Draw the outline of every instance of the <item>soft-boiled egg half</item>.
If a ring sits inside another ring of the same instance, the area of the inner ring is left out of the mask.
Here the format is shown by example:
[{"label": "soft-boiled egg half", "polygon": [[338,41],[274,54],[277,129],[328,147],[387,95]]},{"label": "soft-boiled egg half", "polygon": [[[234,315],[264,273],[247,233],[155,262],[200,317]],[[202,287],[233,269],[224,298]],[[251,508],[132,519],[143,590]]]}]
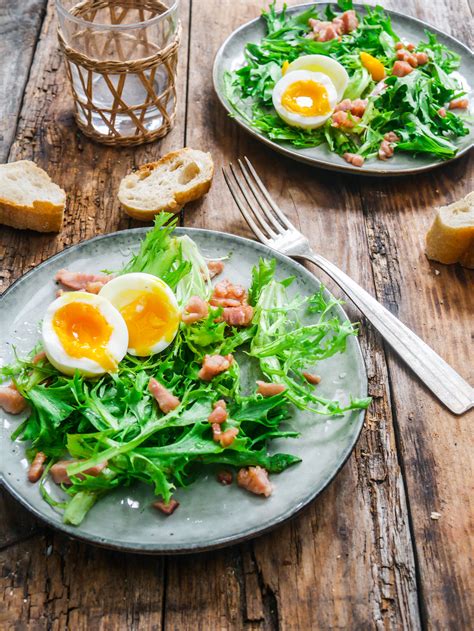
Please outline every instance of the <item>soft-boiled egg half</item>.
[{"label": "soft-boiled egg half", "polygon": [[333,112],[337,102],[337,91],[331,80],[326,74],[304,70],[298,70],[291,72],[287,72],[275,85],[272,96],[273,105],[279,116],[290,125],[306,129],[313,129],[323,125]]},{"label": "soft-boiled egg half", "polygon": [[52,365],[67,375],[73,375],[77,369],[83,376],[95,376],[116,371],[119,363],[126,354],[128,345],[128,332],[124,319],[113,305],[103,297],[79,291],[65,293],[54,301],[47,309],[42,326],[42,336],[45,352]]},{"label": "soft-boiled egg half", "polygon": [[327,75],[336,89],[337,95],[337,102],[341,101],[349,81],[349,77],[347,71],[339,62],[332,58],[324,55],[315,54],[301,56],[286,66],[284,75],[299,70],[307,70],[313,72],[319,72]]},{"label": "soft-boiled egg half", "polygon": [[117,277],[108,282],[100,291],[99,296],[109,301],[119,311],[127,326],[129,339],[128,352],[133,355],[140,356],[147,356],[160,352],[172,342],[177,332],[180,321],[180,313],[176,298],[170,287],[162,280],[152,275],[145,273],[129,273]]}]

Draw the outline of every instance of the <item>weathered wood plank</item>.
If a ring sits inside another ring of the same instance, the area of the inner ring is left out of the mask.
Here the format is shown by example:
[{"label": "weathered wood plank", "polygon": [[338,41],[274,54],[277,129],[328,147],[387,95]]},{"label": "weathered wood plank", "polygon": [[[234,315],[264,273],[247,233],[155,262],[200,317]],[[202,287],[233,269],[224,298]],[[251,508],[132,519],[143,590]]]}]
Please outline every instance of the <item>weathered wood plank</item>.
[{"label": "weathered wood plank", "polygon": [[66,629],[81,631],[95,631],[100,629],[118,631],[125,629],[159,631],[162,627],[162,614],[164,594],[163,559],[117,553],[82,544],[66,537],[49,532],[33,541],[25,541],[0,553],[3,575],[1,586],[2,608],[0,615],[0,627],[5,630],[18,629],[62,631]]},{"label": "weathered wood plank", "polygon": [[[423,622],[429,628],[468,629],[474,616],[472,585],[474,551],[472,537],[474,512],[472,479],[472,412],[460,418],[450,414],[425,390],[390,351],[388,363],[396,421],[397,442],[408,493],[413,535],[418,566],[420,598]],[[360,189],[375,285],[378,298],[408,324],[470,382],[474,382],[473,348],[474,272],[457,267],[432,264],[424,257],[424,236],[432,220],[435,207],[462,197],[473,188],[473,161],[466,157],[457,162],[421,176],[399,180],[361,182]],[[473,46],[472,9],[464,2],[414,3],[408,1],[386,3],[394,9],[414,14]],[[442,513],[439,520],[430,519],[432,511]]]},{"label": "weathered wood plank", "polygon": [[[355,453],[331,487],[302,515],[294,521],[242,548],[242,563],[231,551],[216,553],[220,560],[207,569],[210,580],[215,582],[214,571],[222,575],[228,566],[238,573],[241,564],[252,572],[243,571],[244,590],[230,583],[227,587],[243,600],[244,620],[264,620],[275,628],[291,629],[312,628],[419,628],[414,567],[403,486],[395,449],[385,362],[379,341],[364,328],[362,339],[370,377],[370,391],[376,398]],[[189,85],[189,117],[196,124],[187,128],[186,141],[189,145],[212,150],[217,168],[244,153],[249,156],[277,200],[321,252],[337,262],[364,285],[370,288],[372,280],[357,179],[343,177],[296,164],[273,153],[241,132],[219,106],[215,97],[209,90],[210,69],[199,62],[205,51],[214,52],[229,32],[245,20],[259,15],[259,3],[233,3],[229,1],[193,6],[190,73],[199,79]],[[212,190],[206,199],[185,211],[186,225],[211,226],[226,231],[249,235],[247,231],[218,171]],[[170,612],[167,599],[166,619],[178,628],[185,615],[197,621],[195,609],[187,594],[178,590],[178,585],[194,571],[191,559],[173,576],[168,577],[168,587],[180,601]],[[215,23],[221,14],[226,14],[226,32],[218,31]],[[195,580],[201,599],[207,587]],[[209,601],[203,615],[218,606]],[[224,599],[219,599],[219,607],[225,606]],[[360,317],[350,308],[352,318]]]},{"label": "weathered wood plank", "polygon": [[47,0],[25,0],[21,3],[4,2],[0,7],[0,57],[2,61],[2,87],[0,95],[0,162],[5,162],[15,134],[22,97],[29,74],[31,63],[35,50],[36,43],[43,18]]}]

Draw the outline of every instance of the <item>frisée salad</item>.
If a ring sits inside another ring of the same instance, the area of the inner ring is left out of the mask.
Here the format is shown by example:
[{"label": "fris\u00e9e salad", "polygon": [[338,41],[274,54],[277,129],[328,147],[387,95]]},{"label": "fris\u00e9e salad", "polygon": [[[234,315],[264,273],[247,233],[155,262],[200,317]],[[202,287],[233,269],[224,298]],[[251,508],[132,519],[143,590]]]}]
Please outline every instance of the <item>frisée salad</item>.
[{"label": "fris\u00e9e salad", "polygon": [[443,160],[455,157],[457,150],[455,140],[470,133],[469,100],[469,86],[459,72],[460,56],[438,40],[436,35],[427,31],[424,41],[411,42],[404,39],[394,30],[390,18],[380,6],[367,7],[362,14],[353,9],[352,0],[338,0],[339,11],[334,11],[331,4],[322,10],[320,6],[311,7],[300,13],[276,12],[274,1],[262,15],[267,32],[260,42],[247,44],[245,50],[245,65],[224,75],[226,98],[234,113],[251,127],[274,141],[289,144],[299,149],[325,145],[353,166],[362,167],[367,159],[389,160],[397,152],[407,152],[412,155],[429,154]]},{"label": "fris\u00e9e salad", "polygon": [[[151,486],[150,504],[167,516],[178,507],[174,489],[189,485],[201,475],[212,473],[222,485],[235,482],[245,490],[267,498],[272,492],[271,477],[300,461],[290,453],[272,453],[271,445],[274,438],[295,438],[299,435],[290,422],[295,408],[312,412],[316,423],[319,416],[339,416],[348,410],[366,409],[371,399],[328,400],[318,395],[318,362],[345,350],[348,337],[356,335],[356,326],[335,316],[335,302],[322,288],[311,297],[289,296],[288,289],[294,278],[276,280],[276,260],[262,260],[251,271],[246,288],[225,279],[223,260],[207,261],[191,238],[172,234],[177,220],[168,213],[159,214],[139,249],[119,271],[90,273],[60,269],[55,276],[62,287],[41,318],[41,340],[29,355],[1,368],[0,405],[11,414],[26,412],[26,419],[18,425],[10,438],[25,441],[30,464],[28,479],[37,484],[45,501],[63,513],[64,523],[79,525],[95,503],[113,490],[141,481]],[[60,486],[65,493],[63,500],[48,490],[50,480]],[[250,381],[241,377],[250,367],[255,377]]]}]

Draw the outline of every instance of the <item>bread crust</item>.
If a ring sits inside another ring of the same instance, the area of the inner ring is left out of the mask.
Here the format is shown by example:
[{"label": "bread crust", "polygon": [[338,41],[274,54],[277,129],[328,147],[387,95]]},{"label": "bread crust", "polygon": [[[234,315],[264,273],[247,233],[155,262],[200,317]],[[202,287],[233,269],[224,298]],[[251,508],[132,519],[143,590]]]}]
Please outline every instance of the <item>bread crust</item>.
[{"label": "bread crust", "polygon": [[23,206],[15,204],[0,198],[0,223],[18,229],[29,229],[41,232],[59,232],[62,227],[64,211],[64,205],[58,205],[45,201],[38,201],[34,203],[33,207]]},{"label": "bread crust", "polygon": [[[459,263],[465,267],[474,268],[474,217],[472,211],[472,206],[474,199],[474,194],[470,193],[464,199],[444,207],[438,208],[437,214],[426,236],[426,256],[430,259],[445,264],[452,264]],[[473,220],[471,225],[449,225],[453,217],[449,214],[455,212],[457,208],[465,208],[463,207],[471,208],[469,218]]]},{"label": "bread crust", "polygon": [[147,177],[157,168],[167,164],[172,164],[176,159],[185,158],[187,153],[191,153],[195,150],[188,148],[185,148],[170,152],[157,161],[147,163],[140,166],[137,170],[123,178],[120,185],[118,196],[120,203],[128,215],[140,221],[152,221],[158,212],[170,212],[175,213],[179,212],[186,203],[197,200],[207,193],[211,186],[214,173],[214,167],[211,156],[207,152],[209,173],[206,179],[198,182],[184,191],[176,190],[167,202],[159,207],[139,208],[130,204],[121,192],[122,187],[126,186],[127,181],[135,181],[136,178],[143,179]]}]

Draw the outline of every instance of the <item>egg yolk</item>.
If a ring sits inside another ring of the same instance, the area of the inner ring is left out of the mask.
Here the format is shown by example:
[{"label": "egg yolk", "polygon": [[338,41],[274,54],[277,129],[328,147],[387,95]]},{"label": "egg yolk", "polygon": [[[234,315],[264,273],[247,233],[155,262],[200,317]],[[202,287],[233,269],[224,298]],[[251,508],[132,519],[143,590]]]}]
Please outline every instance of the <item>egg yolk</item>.
[{"label": "egg yolk", "polygon": [[330,112],[330,108],[328,92],[323,84],[310,80],[301,80],[293,83],[287,87],[282,96],[281,101],[283,107],[287,110],[307,117],[312,116],[324,115]]},{"label": "egg yolk", "polygon": [[126,304],[119,309],[126,323],[129,334],[129,348],[139,355],[146,355],[150,353],[153,346],[158,342],[163,339],[170,343],[176,332],[179,322],[179,315],[176,309],[170,302],[166,293],[155,288],[152,292],[145,292],[137,290],[130,290],[127,294]]},{"label": "egg yolk", "polygon": [[107,346],[113,331],[112,327],[98,308],[91,304],[80,302],[71,302],[61,307],[55,312],[52,324],[54,329],[65,352],[70,356],[76,358],[86,358],[94,361],[108,372],[114,372],[117,368],[117,363],[107,350]]}]

